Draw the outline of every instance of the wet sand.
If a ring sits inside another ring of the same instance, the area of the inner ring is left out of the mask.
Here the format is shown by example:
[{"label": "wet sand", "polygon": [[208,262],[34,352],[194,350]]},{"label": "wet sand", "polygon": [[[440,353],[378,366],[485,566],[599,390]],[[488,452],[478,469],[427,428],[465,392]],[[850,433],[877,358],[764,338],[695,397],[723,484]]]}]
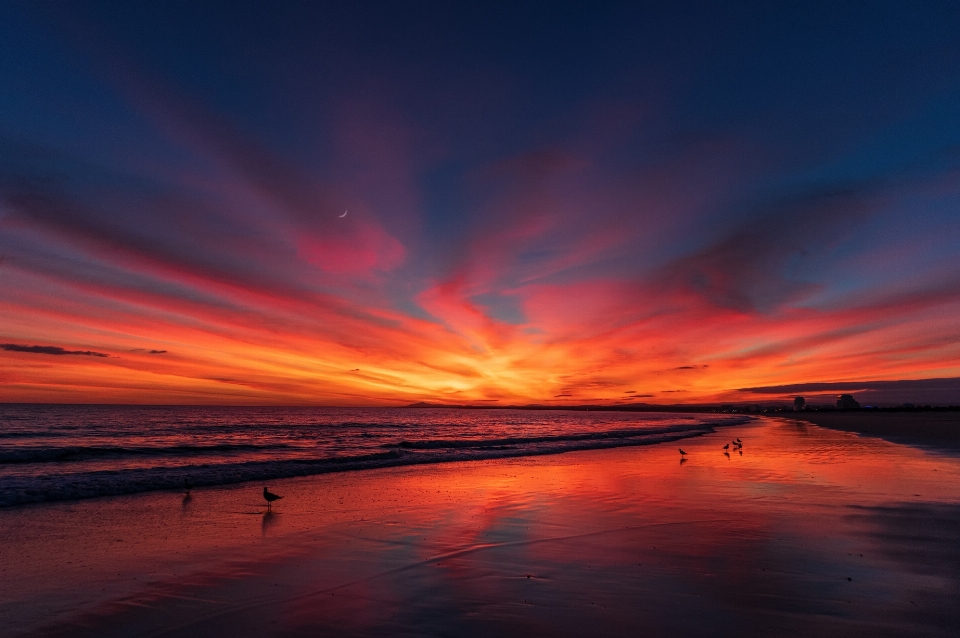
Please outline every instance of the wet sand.
[{"label": "wet sand", "polygon": [[844,431],[879,437],[896,442],[960,451],[960,411],[926,412],[856,412],[800,412],[795,417],[823,427]]},{"label": "wet sand", "polygon": [[[689,455],[682,465],[675,444],[325,475],[271,482],[270,489],[286,496],[266,514],[259,483],[194,491],[189,500],[173,492],[0,510],[0,619],[6,635],[77,636],[555,635],[862,636],[956,636],[960,624],[960,458],[814,426],[803,421],[766,419],[678,443]],[[743,454],[724,455],[721,446],[735,436],[744,440]]]}]

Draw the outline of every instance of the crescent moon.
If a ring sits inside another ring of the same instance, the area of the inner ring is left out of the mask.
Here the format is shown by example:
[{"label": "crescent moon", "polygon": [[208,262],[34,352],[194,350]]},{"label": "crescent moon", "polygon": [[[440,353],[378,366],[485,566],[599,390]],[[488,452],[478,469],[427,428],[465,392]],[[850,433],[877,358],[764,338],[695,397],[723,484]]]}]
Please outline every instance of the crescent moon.
[{"label": "crescent moon", "polygon": [[346,209],[343,214],[338,216],[340,218],[344,218],[347,214],[348,211]]}]

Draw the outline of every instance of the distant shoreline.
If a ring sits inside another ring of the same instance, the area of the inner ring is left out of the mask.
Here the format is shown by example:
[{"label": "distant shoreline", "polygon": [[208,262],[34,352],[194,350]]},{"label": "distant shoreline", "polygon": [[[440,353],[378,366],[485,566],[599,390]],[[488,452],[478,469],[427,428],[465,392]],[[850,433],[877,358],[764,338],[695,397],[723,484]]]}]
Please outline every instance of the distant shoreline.
[{"label": "distant shoreline", "polygon": [[782,414],[783,418],[802,420],[822,427],[886,439],[898,443],[933,447],[946,450],[960,451],[960,411],[943,409],[907,410],[886,410],[873,409],[849,411],[807,411],[790,414]]}]

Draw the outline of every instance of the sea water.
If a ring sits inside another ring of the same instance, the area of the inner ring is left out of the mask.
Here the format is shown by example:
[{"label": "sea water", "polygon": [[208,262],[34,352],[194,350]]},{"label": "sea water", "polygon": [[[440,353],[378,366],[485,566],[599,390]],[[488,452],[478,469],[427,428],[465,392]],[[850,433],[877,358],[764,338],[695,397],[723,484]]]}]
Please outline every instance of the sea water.
[{"label": "sea water", "polygon": [[334,408],[6,405],[0,405],[0,507],[36,502],[66,500],[167,489],[184,489],[186,483],[197,487],[398,465],[560,453],[567,451],[660,443],[705,434],[720,426],[742,423],[746,418],[732,415],[585,411],[427,408]]}]

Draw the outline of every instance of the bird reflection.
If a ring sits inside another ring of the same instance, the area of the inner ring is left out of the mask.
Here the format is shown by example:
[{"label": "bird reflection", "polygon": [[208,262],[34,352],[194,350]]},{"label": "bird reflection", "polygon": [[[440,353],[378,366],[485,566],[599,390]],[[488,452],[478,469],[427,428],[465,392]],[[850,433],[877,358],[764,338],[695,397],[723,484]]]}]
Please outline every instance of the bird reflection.
[{"label": "bird reflection", "polygon": [[262,522],[262,536],[267,536],[268,528],[279,522],[276,518],[276,514],[269,510],[263,513]]},{"label": "bird reflection", "polygon": [[191,492],[193,485],[185,477],[183,485],[185,491],[182,500],[182,512],[186,513],[190,504],[192,501],[192,497]]},{"label": "bird reflection", "polygon": [[729,452],[725,451],[722,453],[729,459],[731,458]]},{"label": "bird reflection", "polygon": [[687,459],[682,457],[681,456],[680,463],[681,466],[687,462]]}]

